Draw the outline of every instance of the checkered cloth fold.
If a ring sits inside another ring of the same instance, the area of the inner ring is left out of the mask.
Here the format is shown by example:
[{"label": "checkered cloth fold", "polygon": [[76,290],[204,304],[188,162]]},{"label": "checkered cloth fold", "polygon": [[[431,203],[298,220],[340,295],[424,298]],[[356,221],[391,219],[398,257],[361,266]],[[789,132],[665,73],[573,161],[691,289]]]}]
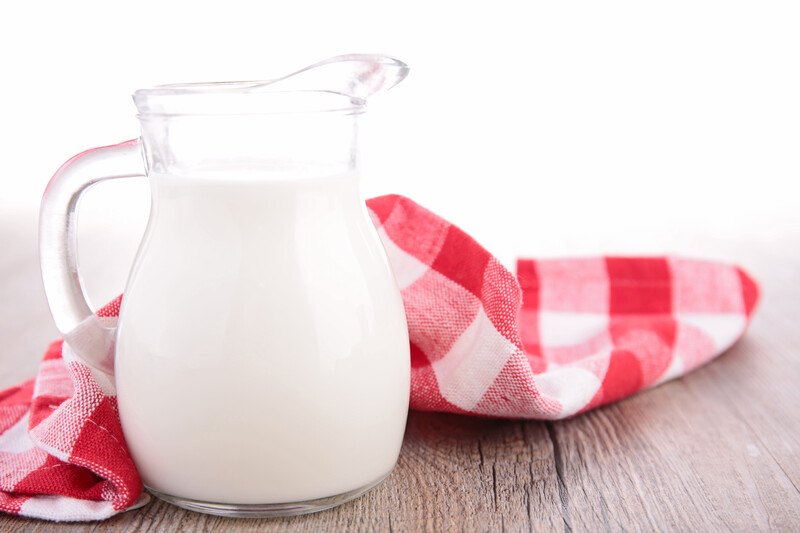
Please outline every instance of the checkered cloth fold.
[{"label": "checkered cloth fold", "polygon": [[[401,289],[407,315],[411,344],[411,409],[497,417],[543,419],[561,419],[625,397],[688,372],[724,351],[743,334],[758,296],[757,285],[739,267],[714,262],[666,257],[637,258],[603,257],[580,259],[518,260],[516,277],[462,230],[406,198],[392,195],[369,199],[368,205]],[[35,379],[0,392],[0,511],[51,520],[99,520],[146,502],[142,484],[127,449],[118,417],[114,386],[109,377],[77,360],[68,346],[57,340],[48,348]],[[116,321],[119,298],[97,313],[107,320]]]}]

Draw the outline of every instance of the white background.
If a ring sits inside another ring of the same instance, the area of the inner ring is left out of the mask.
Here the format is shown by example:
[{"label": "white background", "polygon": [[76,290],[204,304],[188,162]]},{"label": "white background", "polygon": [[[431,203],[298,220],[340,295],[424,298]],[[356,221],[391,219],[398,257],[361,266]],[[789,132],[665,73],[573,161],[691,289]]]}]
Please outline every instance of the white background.
[{"label": "white background", "polygon": [[[23,237],[35,242],[35,210],[47,180],[63,161],[81,150],[138,136],[138,125],[130,95],[135,89],[160,83],[271,78],[332,55],[353,52],[383,52],[408,62],[412,70],[406,82],[371,103],[363,133],[364,194],[404,193],[463,227],[509,264],[516,255],[612,253],[704,253],[693,237],[711,237],[727,244],[793,233],[799,224],[797,184],[800,170],[800,4],[790,2],[427,2],[198,2],[138,1],[124,4],[113,2],[8,2],[1,8],[0,139],[0,211],[21,228]],[[100,298],[119,290],[149,206],[145,180],[99,186],[84,202],[82,236],[90,250],[82,255],[86,273],[116,261],[120,287],[99,290]]]}]

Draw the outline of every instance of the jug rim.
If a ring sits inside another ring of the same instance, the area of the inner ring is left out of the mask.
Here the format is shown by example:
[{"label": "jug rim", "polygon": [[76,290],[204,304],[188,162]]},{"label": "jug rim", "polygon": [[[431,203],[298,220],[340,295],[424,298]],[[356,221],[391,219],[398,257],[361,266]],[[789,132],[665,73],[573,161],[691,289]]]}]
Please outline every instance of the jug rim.
[{"label": "jug rim", "polygon": [[136,90],[132,96],[140,117],[222,116],[273,115],[330,113],[359,114],[364,111],[367,100],[335,91],[315,89],[265,89],[266,81],[225,81],[221,82],[195,82],[158,85],[148,88]]}]

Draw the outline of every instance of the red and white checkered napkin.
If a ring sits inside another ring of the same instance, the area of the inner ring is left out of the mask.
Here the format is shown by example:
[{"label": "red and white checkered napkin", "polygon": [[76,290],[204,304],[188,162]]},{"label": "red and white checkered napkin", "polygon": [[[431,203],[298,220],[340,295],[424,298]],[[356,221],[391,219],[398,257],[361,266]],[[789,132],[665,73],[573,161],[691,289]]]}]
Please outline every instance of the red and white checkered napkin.
[{"label": "red and white checkered napkin", "polygon": [[[756,283],[737,267],[713,262],[672,258],[603,258],[518,261],[518,279],[463,231],[400,195],[384,196],[368,202],[404,298],[411,342],[411,407],[415,409],[512,418],[559,419],[608,403],[683,374],[717,356],[743,334],[758,295]],[[75,359],[69,347],[58,341],[49,347],[36,378],[0,393],[0,511],[53,520],[102,519],[143,502],[141,481],[127,450],[117,414],[113,382]],[[97,313],[113,322],[119,310],[119,298]]]}]

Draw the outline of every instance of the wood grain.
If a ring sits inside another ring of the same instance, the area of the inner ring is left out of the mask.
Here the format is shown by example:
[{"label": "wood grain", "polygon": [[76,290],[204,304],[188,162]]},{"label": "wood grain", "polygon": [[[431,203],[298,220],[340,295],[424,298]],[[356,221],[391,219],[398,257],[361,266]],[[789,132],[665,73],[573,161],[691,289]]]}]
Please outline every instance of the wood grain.
[{"label": "wood grain", "polygon": [[[755,241],[721,251],[745,263],[762,283],[764,295],[756,320],[746,338],[721,358],[686,377],[574,419],[555,423],[489,420],[431,413],[411,413],[399,464],[387,481],[360,499],[322,513],[288,519],[227,519],[187,512],[156,500],[142,509],[124,513],[102,523],[55,524],[0,515],[0,531],[242,531],[652,531],[800,530],[800,326],[800,247]],[[42,349],[55,334],[43,296],[31,231],[4,224],[0,227],[0,370],[0,388],[33,374]]]}]

